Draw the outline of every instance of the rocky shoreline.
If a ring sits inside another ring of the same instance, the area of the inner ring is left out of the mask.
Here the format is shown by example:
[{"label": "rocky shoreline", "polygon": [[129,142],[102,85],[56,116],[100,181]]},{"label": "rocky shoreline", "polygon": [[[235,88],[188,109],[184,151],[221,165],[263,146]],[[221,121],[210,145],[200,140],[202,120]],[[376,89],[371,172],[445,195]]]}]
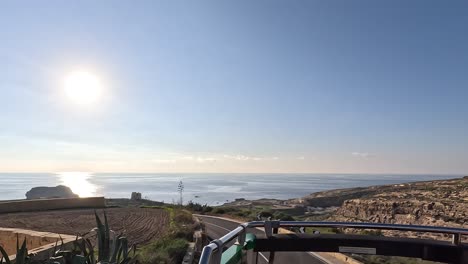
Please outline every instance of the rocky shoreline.
[{"label": "rocky shoreline", "polygon": [[314,193],[301,198],[286,200],[265,199],[250,201],[242,199],[224,205],[229,206],[241,206],[268,205],[273,209],[286,207],[293,208],[303,207],[305,212],[316,212],[325,211],[330,213],[329,220],[338,221],[351,221],[380,223],[425,225],[459,227],[468,228],[468,175],[461,178],[442,180],[414,182],[399,184],[333,190]]},{"label": "rocky shoreline", "polygon": [[468,225],[468,177],[458,179],[434,181],[426,182],[418,182],[388,186],[380,186],[372,195],[368,195],[358,198],[346,200],[336,212],[333,217],[338,220],[360,220],[369,222],[407,224],[435,225],[454,226],[464,226]]}]

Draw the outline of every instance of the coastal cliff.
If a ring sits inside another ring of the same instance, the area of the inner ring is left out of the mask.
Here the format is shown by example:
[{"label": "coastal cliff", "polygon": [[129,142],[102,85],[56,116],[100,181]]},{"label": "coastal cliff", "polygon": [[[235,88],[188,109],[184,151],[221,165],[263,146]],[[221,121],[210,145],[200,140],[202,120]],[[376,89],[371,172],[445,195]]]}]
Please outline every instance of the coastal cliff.
[{"label": "coastal cliff", "polygon": [[346,200],[339,208],[332,217],[333,220],[344,221],[361,221],[381,223],[404,224],[468,227],[468,177],[456,179],[432,181],[428,182],[418,182],[394,185],[383,186],[375,187],[380,190],[359,198]]},{"label": "coastal cliff", "polygon": [[314,207],[335,207],[340,206],[346,201],[350,199],[354,199],[358,198],[371,196],[375,194],[380,192],[383,186],[372,186],[368,187],[364,187],[341,189],[337,189],[325,191],[317,192],[313,193],[301,198],[297,198],[288,200],[287,203],[291,205],[300,205]]},{"label": "coastal cliff", "polygon": [[258,210],[280,210],[285,213],[298,217],[304,216],[308,219],[319,220],[328,219],[334,221],[352,221],[397,224],[407,224],[441,226],[463,227],[468,228],[468,176],[461,178],[443,180],[425,181],[386,185],[331,190],[313,193],[304,197],[284,201],[272,199],[264,199],[251,201],[242,199],[223,205],[232,208],[261,208]]}]

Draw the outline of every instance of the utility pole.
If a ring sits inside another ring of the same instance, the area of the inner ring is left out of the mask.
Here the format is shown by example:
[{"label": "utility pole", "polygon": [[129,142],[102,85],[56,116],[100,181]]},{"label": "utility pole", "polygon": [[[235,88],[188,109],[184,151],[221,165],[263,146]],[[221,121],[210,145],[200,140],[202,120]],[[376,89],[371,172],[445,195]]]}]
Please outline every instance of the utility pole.
[{"label": "utility pole", "polygon": [[180,181],[178,185],[178,191],[180,195],[180,204],[182,207],[183,203],[183,196],[184,186],[182,181]]}]

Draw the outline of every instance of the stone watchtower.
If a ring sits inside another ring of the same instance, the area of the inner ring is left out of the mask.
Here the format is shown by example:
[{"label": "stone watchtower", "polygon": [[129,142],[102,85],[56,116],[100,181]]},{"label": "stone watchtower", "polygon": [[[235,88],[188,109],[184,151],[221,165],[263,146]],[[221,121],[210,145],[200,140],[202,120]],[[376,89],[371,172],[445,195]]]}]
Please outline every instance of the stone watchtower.
[{"label": "stone watchtower", "polygon": [[132,192],[131,196],[131,200],[141,200],[142,198],[142,194],[139,192]]}]

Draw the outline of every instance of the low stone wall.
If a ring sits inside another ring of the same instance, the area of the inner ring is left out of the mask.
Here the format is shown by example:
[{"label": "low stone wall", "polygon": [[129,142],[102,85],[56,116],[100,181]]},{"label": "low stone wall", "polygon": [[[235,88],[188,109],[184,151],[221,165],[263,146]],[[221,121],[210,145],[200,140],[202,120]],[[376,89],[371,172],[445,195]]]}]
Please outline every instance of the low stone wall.
[{"label": "low stone wall", "polygon": [[26,241],[26,245],[29,253],[34,255],[33,260],[47,260],[52,254],[56,243],[61,244],[61,239],[63,239],[63,248],[68,248],[76,238],[75,236],[60,234],[45,232],[41,232],[30,230],[11,228],[0,228],[0,244],[5,250],[11,260],[15,260],[17,242],[21,245],[25,239]]},{"label": "low stone wall", "polygon": [[190,242],[188,246],[187,251],[183,259],[182,264],[192,264],[194,259],[195,249],[195,244],[194,242]]},{"label": "low stone wall", "polygon": [[26,200],[20,200],[0,202],[0,213],[22,212],[51,210],[64,209],[89,208],[103,208],[106,206],[104,197],[89,197],[85,198],[66,198],[48,199]]}]

